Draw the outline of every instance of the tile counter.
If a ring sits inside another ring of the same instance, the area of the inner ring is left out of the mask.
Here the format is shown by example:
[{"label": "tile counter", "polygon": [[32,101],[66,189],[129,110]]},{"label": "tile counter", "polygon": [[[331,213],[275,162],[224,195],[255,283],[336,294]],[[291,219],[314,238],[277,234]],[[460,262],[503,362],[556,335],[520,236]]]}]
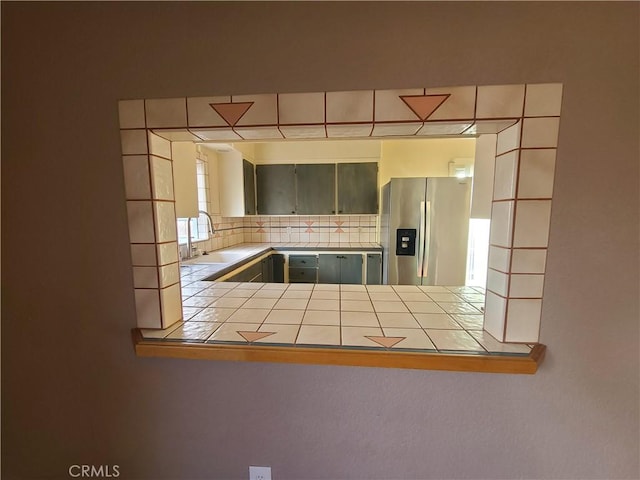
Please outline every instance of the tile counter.
[{"label": "tile counter", "polygon": [[[312,349],[316,352],[404,353],[418,355],[440,355],[471,359],[499,358],[525,361],[531,359],[539,345],[500,343],[483,330],[484,289],[477,287],[392,285],[303,284],[222,282],[204,281],[218,267],[195,260],[182,265],[183,320],[164,330],[143,329],[138,332],[140,341],[162,346],[172,345],[255,349],[273,347],[285,353]],[[226,249],[245,253],[247,258],[257,258],[273,248],[269,244],[248,244]]]}]

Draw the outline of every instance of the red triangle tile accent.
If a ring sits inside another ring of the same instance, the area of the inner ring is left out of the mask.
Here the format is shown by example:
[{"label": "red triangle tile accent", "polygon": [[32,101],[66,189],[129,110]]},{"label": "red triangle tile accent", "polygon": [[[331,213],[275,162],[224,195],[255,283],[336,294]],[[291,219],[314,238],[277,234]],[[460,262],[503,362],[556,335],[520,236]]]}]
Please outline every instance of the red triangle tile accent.
[{"label": "red triangle tile accent", "polygon": [[334,233],[344,233],[344,230],[340,228],[337,228]]},{"label": "red triangle tile accent", "polygon": [[257,340],[261,339],[274,334],[276,332],[261,332],[241,331],[237,331],[237,333],[247,340],[249,342],[253,342]]},{"label": "red triangle tile accent", "polygon": [[367,338],[387,348],[389,348],[395,345],[405,339],[407,337],[394,337],[374,336],[364,336]]},{"label": "red triangle tile accent", "polygon": [[254,103],[255,102],[239,102],[237,103],[213,103],[209,105],[231,126],[235,126],[235,125]]},{"label": "red triangle tile accent", "polygon": [[401,95],[400,97],[411,110],[423,121],[424,121],[449,98],[450,94],[441,94],[437,95]]},{"label": "red triangle tile accent", "polygon": [[263,228],[259,228],[256,232],[257,233],[266,233],[266,232]]},{"label": "red triangle tile accent", "polygon": [[314,233],[314,230],[311,228],[307,228],[305,231],[305,233]]},{"label": "red triangle tile accent", "polygon": [[342,221],[334,221],[335,224],[340,227],[341,226],[346,222]]}]

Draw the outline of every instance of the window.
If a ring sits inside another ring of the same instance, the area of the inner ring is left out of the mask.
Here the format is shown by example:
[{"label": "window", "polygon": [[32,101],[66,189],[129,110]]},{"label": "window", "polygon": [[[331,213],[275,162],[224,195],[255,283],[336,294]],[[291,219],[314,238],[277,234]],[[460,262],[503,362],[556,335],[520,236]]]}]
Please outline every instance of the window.
[{"label": "window", "polygon": [[[190,226],[191,241],[205,241],[209,239],[209,229],[208,220],[205,215],[201,214],[196,218],[177,218],[178,241],[181,246],[187,244],[188,231]],[[196,159],[196,172],[198,199],[198,210],[208,212],[209,187],[208,164],[206,159]]]}]

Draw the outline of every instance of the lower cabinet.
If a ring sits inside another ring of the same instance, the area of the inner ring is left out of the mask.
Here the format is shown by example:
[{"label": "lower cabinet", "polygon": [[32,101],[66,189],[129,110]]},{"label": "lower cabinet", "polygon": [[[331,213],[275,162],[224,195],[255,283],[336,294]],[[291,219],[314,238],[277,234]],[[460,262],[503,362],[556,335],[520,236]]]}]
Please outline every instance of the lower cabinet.
[{"label": "lower cabinet", "polygon": [[242,282],[263,282],[263,265],[261,261],[226,279],[225,281]]},{"label": "lower cabinet", "polygon": [[[362,284],[365,278],[367,284],[381,284],[381,265],[382,257],[380,253],[366,253],[362,252],[350,254],[288,254],[288,283]],[[282,283],[285,279],[285,254],[274,253],[226,279],[225,281],[246,282]],[[366,277],[363,278],[363,265],[365,273]],[[366,258],[366,265],[362,264]]]},{"label": "lower cabinet", "polygon": [[318,259],[316,255],[289,255],[289,283],[318,283]]},{"label": "lower cabinet", "polygon": [[271,262],[271,276],[268,282],[279,283],[284,283],[284,274],[285,256],[282,254],[271,254],[268,258]]},{"label": "lower cabinet", "polygon": [[362,284],[362,268],[363,260],[361,254],[320,254],[318,261],[318,283]]},{"label": "lower cabinet", "polygon": [[272,254],[259,262],[226,279],[225,281],[242,282],[253,282],[280,283],[284,283],[284,255],[280,254]]},{"label": "lower cabinet", "polygon": [[366,255],[366,283],[369,285],[377,285],[381,284],[382,268],[382,253],[370,253]]}]

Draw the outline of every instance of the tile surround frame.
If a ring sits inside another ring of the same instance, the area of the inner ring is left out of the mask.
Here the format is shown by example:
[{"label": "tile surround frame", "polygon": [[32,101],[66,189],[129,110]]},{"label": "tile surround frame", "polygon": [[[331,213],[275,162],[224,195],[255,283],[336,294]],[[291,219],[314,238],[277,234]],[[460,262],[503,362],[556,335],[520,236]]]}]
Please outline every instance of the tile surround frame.
[{"label": "tile surround frame", "polygon": [[[500,341],[530,343],[538,341],[562,92],[562,83],[505,85],[329,92],[125,100],[119,101],[120,127],[135,287],[137,326],[141,328],[165,328],[182,319],[180,281],[167,285],[165,270],[178,268],[174,198],[157,198],[156,183],[173,181],[171,168],[171,178],[158,178],[152,162],[158,157],[171,161],[171,141],[247,141],[326,138],[410,138],[476,136],[482,134],[496,134],[496,166],[500,165],[494,176],[489,262],[484,329]],[[213,104],[243,104],[244,112],[237,109],[226,120]],[[404,98],[424,99],[424,110],[412,107]],[[172,219],[161,213],[160,203],[171,204],[174,214]],[[144,158],[147,170],[132,165]],[[431,102],[429,97],[444,97],[443,102]],[[532,241],[527,235],[537,232]]]}]

